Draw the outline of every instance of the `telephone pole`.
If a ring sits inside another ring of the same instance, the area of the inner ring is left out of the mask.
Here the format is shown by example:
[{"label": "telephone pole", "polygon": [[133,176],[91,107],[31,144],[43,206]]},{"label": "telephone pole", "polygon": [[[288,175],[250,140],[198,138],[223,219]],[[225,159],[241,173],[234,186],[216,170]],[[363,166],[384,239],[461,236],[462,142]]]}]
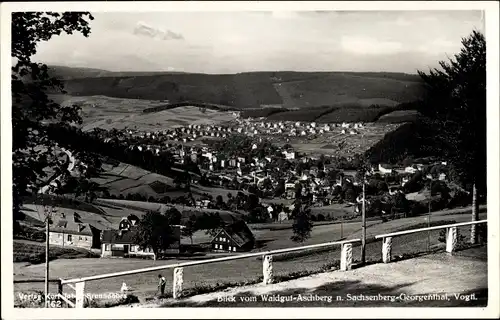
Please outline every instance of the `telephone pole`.
[{"label": "telephone pole", "polygon": [[362,191],[362,239],[361,256],[361,260],[363,266],[366,262],[366,220],[365,199],[365,174],[363,174]]},{"label": "telephone pole", "polygon": [[46,218],[45,216],[46,224],[46,231],[45,262],[45,307],[48,308],[49,306],[49,236],[50,214],[50,209],[46,208],[45,207],[45,212]]},{"label": "telephone pole", "polygon": [[[427,223],[427,227],[430,228],[431,224],[431,211],[432,193],[432,180],[430,180],[429,185],[429,195],[428,210]],[[430,249],[430,230],[428,230],[427,239],[427,250],[429,253]]]}]

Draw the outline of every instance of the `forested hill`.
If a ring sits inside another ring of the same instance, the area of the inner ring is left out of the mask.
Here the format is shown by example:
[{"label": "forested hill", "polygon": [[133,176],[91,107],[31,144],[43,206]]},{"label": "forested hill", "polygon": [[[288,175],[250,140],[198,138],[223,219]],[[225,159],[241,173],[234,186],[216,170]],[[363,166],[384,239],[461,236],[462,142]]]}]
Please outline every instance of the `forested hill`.
[{"label": "forested hill", "polygon": [[329,105],[358,104],[362,106],[381,105],[390,106],[419,99],[422,93],[421,81],[417,75],[390,73],[318,72],[256,72],[232,74],[208,74],[153,72],[112,72],[104,70],[61,67],[51,67],[52,75],[64,80],[65,89],[70,95],[83,96],[99,95],[122,98],[157,100],[167,100],[172,103],[187,101],[216,104],[245,109],[266,107],[305,108]]}]

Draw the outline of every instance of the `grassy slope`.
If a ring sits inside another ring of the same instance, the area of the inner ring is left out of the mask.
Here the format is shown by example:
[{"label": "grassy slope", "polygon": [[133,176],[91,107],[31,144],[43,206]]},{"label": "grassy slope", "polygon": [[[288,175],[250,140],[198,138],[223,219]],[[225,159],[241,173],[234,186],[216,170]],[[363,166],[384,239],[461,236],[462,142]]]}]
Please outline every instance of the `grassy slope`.
[{"label": "grassy slope", "polygon": [[[201,209],[188,207],[180,205],[167,205],[159,203],[138,201],[123,200],[117,199],[98,199],[96,203],[103,206],[110,205],[119,208],[129,209],[143,211],[151,210],[154,211],[160,211],[163,209],[167,209],[173,206],[181,212],[185,211],[184,210],[197,213],[210,212],[219,213],[223,220],[229,222],[233,221],[235,219],[240,219],[240,214],[234,212],[221,210],[209,209]],[[186,216],[182,218],[188,218]]]},{"label": "grassy slope", "polygon": [[[117,196],[121,194],[125,195],[138,193],[147,197],[152,196],[156,198],[166,196],[173,198],[188,194],[182,190],[176,190],[172,191],[163,189],[162,186],[168,186],[174,189],[173,178],[154,173],[138,167],[120,162],[117,166],[107,163],[103,166],[104,172],[99,178],[95,178],[92,180],[107,188],[109,192]],[[239,190],[232,190],[214,187],[205,187],[194,183],[191,187],[191,192],[196,199],[204,194],[210,194],[214,199],[220,194],[226,202],[227,194],[231,193],[234,197]]]},{"label": "grassy slope", "polygon": [[[35,264],[45,262],[45,243],[21,240],[14,240],[13,244],[14,262],[30,262],[31,264]],[[97,257],[97,254],[94,254],[87,250],[79,248],[65,248],[54,245],[52,245],[49,252],[49,261],[57,259],[72,259]]]}]

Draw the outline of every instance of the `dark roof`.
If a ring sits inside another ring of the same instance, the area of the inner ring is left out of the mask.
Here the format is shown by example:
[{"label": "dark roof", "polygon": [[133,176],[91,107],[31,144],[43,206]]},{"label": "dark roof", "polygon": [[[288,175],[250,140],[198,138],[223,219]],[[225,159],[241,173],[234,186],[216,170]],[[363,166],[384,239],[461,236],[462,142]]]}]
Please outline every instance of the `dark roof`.
[{"label": "dark roof", "polygon": [[102,234],[102,243],[123,244],[127,244],[136,243],[133,241],[134,235],[135,235],[137,231],[132,229],[132,230],[128,231],[108,230],[104,230]]},{"label": "dark roof", "polygon": [[390,164],[384,163],[380,163],[379,165],[384,168],[389,169],[393,169],[394,167],[395,166]]},{"label": "dark roof", "polygon": [[[226,232],[233,240],[240,248],[250,242],[253,242],[255,239],[253,234],[247,224],[243,221],[239,221],[230,225],[223,227],[222,231]],[[213,242],[215,240],[215,236],[214,238]]]},{"label": "dark roof", "polygon": [[82,235],[93,235],[91,228],[91,225],[87,223],[80,223],[82,224],[74,223],[72,224],[67,221],[59,220],[57,224],[54,226],[50,226],[49,229],[50,232],[63,233],[67,234]]},{"label": "dark roof", "polygon": [[[136,235],[137,231],[136,227],[133,227],[129,230],[104,230],[102,234],[102,243],[111,244],[135,244],[134,237]],[[179,240],[172,244],[170,248],[175,248],[179,246],[180,239],[181,233],[180,228],[176,227],[173,227],[174,233],[175,238]]]}]

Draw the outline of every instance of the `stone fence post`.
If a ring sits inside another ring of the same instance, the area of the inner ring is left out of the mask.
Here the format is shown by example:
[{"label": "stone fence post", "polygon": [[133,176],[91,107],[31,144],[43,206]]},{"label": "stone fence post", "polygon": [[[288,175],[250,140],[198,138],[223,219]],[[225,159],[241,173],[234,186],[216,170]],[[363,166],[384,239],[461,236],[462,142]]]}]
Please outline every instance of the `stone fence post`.
[{"label": "stone fence post", "polygon": [[382,254],[382,259],[384,263],[388,263],[391,261],[392,249],[392,237],[385,237],[384,239],[383,237]]},{"label": "stone fence post", "polygon": [[273,281],[273,271],[272,260],[273,260],[271,255],[267,255],[263,257],[263,283],[264,285],[271,284]]},{"label": "stone fence post", "polygon": [[448,228],[447,232],[446,247],[446,251],[449,253],[453,253],[455,250],[457,244],[458,232],[457,227],[450,227],[452,228]]},{"label": "stone fence post", "polygon": [[341,249],[341,253],[340,270],[342,271],[346,271],[351,269],[352,267],[352,244],[348,243],[343,243]]},{"label": "stone fence post", "polygon": [[176,299],[180,299],[183,288],[183,268],[174,268],[173,275],[173,298]]},{"label": "stone fence post", "polygon": [[81,281],[83,282],[76,282],[75,285],[76,299],[75,304],[75,308],[84,308],[84,303],[85,299],[84,298],[84,294],[85,282]]}]

